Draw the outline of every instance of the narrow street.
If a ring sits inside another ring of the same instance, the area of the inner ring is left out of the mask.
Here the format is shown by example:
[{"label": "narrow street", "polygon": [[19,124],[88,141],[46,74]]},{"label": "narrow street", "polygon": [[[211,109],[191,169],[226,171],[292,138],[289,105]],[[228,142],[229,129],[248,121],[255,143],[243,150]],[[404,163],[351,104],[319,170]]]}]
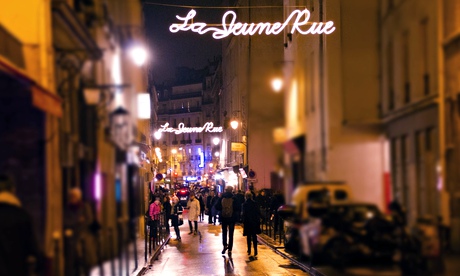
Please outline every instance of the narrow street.
[{"label": "narrow street", "polygon": [[243,226],[236,226],[234,236],[234,244],[231,256],[227,253],[221,255],[222,247],[222,233],[220,225],[209,225],[206,218],[204,222],[199,222],[199,235],[188,235],[188,225],[187,221],[180,227],[181,231],[182,241],[174,241],[175,235],[173,234],[170,240],[159,257],[143,275],[310,275],[293,265],[286,259],[276,253],[269,247],[259,243],[257,258],[247,256],[246,238],[242,234]]}]

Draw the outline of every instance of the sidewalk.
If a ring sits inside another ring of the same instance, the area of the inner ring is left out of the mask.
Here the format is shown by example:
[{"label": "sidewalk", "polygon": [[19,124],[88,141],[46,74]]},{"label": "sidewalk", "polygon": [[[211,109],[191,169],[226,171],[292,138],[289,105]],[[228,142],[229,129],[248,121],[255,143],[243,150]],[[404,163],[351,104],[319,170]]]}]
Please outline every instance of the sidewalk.
[{"label": "sidewalk", "polygon": [[[154,247],[152,243],[152,249],[151,254],[148,253],[149,249],[145,250],[145,242],[144,238],[138,238],[136,244],[136,250],[134,250],[134,244],[130,244],[128,248],[123,253],[121,257],[121,263],[120,261],[120,257],[118,256],[114,259],[106,261],[102,264],[102,267],[98,266],[94,267],[91,271],[90,275],[93,276],[120,276],[124,275],[129,276],[142,275],[143,271],[147,269],[150,263],[150,260],[155,258],[160,252],[163,248],[165,244],[167,244],[169,240],[169,236],[165,234],[164,240]],[[147,262],[145,254],[147,251]]]}]

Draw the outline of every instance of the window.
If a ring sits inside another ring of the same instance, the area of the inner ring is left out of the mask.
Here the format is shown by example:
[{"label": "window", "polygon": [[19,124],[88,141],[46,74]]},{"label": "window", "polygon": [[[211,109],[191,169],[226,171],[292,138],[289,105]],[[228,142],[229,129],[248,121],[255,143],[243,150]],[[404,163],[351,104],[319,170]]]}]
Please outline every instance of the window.
[{"label": "window", "polygon": [[410,90],[410,63],[409,36],[409,32],[407,31],[403,33],[402,42],[402,52],[403,56],[402,60],[403,64],[403,70],[404,90],[404,101],[405,103],[409,103],[411,99]]},{"label": "window", "polygon": [[388,10],[389,10],[393,9],[394,5],[394,0],[386,0],[389,1],[387,3],[388,7],[387,5]]},{"label": "window", "polygon": [[391,41],[390,41],[387,46],[387,70],[388,98],[388,108],[389,110],[393,110],[395,106],[394,84],[394,80],[393,71],[394,71],[393,66],[393,46]]},{"label": "window", "polygon": [[423,19],[425,20],[422,20],[420,25],[421,35],[420,48],[421,46],[421,70],[423,81],[423,91],[424,95],[429,95],[430,93],[430,80],[428,70],[428,58],[429,60],[428,53],[428,47],[429,43],[428,38],[428,19]]}]

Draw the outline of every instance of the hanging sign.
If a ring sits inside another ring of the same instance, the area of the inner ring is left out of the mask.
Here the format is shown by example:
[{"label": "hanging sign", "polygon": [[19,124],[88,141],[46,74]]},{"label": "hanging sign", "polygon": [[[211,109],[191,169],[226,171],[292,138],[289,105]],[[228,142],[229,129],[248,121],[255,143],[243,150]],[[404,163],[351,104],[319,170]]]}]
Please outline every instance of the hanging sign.
[{"label": "hanging sign", "polygon": [[175,128],[169,127],[169,123],[160,126],[160,128],[157,132],[168,132],[175,133],[176,135],[184,133],[192,133],[211,132],[209,133],[223,132],[223,127],[214,127],[214,124],[211,122],[207,122],[201,127],[185,127],[185,123],[180,123],[178,124],[178,128]]},{"label": "hanging sign", "polygon": [[218,27],[212,27],[203,22],[193,22],[196,15],[196,11],[192,9],[184,18],[176,14],[176,18],[183,23],[177,23],[170,25],[169,29],[172,33],[176,33],[180,31],[190,31],[195,32],[201,35],[210,32],[211,32],[214,39],[222,39],[230,35],[252,35],[256,34],[277,35],[285,30],[292,34],[297,32],[303,35],[312,34],[330,34],[335,31],[334,22],[330,21],[326,22],[309,22],[310,17],[310,13],[308,9],[300,10],[293,10],[284,23],[279,22],[271,23],[267,22],[253,23],[246,23],[236,22],[237,16],[234,11],[229,11],[225,12],[222,18],[222,26]]},{"label": "hanging sign", "polygon": [[232,142],[231,145],[231,151],[245,152],[245,150],[246,146],[243,143],[239,142]]}]

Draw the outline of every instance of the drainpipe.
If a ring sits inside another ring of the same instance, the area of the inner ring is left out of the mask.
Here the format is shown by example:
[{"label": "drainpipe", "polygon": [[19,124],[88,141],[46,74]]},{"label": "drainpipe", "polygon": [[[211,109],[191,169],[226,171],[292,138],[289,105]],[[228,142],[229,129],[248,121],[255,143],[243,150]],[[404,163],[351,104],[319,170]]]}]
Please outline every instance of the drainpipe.
[{"label": "drainpipe", "polygon": [[[323,50],[324,44],[324,34],[321,34],[319,38],[319,89],[320,111],[320,119],[321,151],[321,170],[325,173],[327,166],[327,149],[326,136],[325,115],[324,82],[324,48]],[[323,0],[319,0],[319,22],[323,22],[323,11],[324,13],[323,4]]]},{"label": "drainpipe", "polygon": [[437,1],[437,39],[438,51],[437,55],[438,63],[437,69],[438,73],[438,106],[439,142],[439,159],[437,169],[437,187],[439,191],[439,199],[440,204],[439,209],[441,215],[443,219],[444,224],[450,225],[450,210],[449,206],[450,201],[449,194],[446,187],[446,144],[445,137],[446,139],[445,120],[445,92],[444,57],[443,40],[444,36],[443,27],[444,20],[443,13],[443,1]]}]

